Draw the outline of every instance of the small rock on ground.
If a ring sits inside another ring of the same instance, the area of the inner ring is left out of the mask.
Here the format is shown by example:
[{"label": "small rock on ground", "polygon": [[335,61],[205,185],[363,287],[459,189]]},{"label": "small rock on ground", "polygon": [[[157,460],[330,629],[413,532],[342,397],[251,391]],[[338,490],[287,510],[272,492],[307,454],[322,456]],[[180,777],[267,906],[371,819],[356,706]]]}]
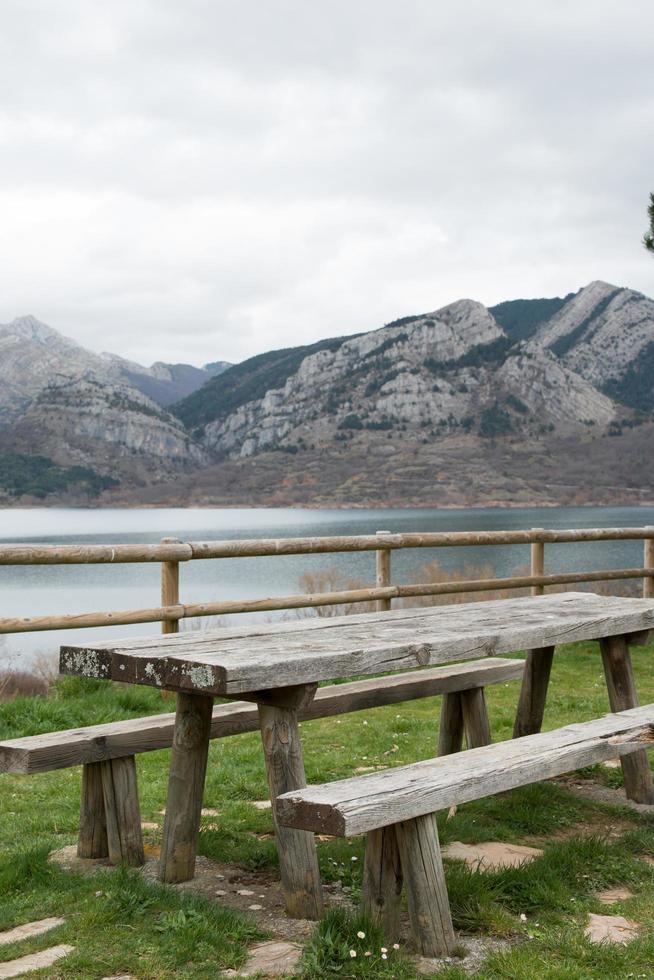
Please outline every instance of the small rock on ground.
[{"label": "small rock on ground", "polygon": [[611,944],[618,944],[625,945],[637,937],[638,931],[638,925],[632,921],[628,920],[621,916],[602,915],[589,913],[589,922],[584,933],[591,943],[596,944],[607,942]]},{"label": "small rock on ground", "polygon": [[60,918],[52,917],[18,926],[14,928],[0,933],[0,946],[8,945],[32,937],[41,935],[63,924],[66,919]]},{"label": "small rock on ground", "polygon": [[271,809],[272,805],[270,800],[261,800],[259,801],[253,801],[252,804],[256,809],[261,810],[266,810]]},{"label": "small rock on ground", "polygon": [[455,840],[442,848],[442,853],[444,858],[463,860],[469,867],[489,870],[508,867],[516,867],[534,860],[544,854],[541,849],[502,842],[489,842],[470,845]]},{"label": "small rock on ground", "polygon": [[121,975],[109,976],[102,978],[102,980],[137,980],[137,978],[130,974],[119,974]]},{"label": "small rock on ground", "polygon": [[259,974],[270,977],[293,973],[299,963],[302,953],[302,948],[293,943],[277,941],[271,941],[258,944],[249,948],[247,964],[239,970],[231,970],[223,971],[222,977],[247,978]]},{"label": "small rock on ground", "polygon": [[60,945],[24,956],[14,960],[0,963],[0,980],[16,977],[32,971],[42,969],[53,965],[56,961],[65,957],[74,951],[75,947],[67,945]]},{"label": "small rock on ground", "polygon": [[141,821],[141,828],[144,830],[159,830],[162,826],[158,823],[149,821]]},{"label": "small rock on ground", "polygon": [[598,893],[597,897],[600,903],[607,905],[610,905],[616,902],[623,901],[633,897],[633,893],[627,887],[615,887],[606,889]]}]

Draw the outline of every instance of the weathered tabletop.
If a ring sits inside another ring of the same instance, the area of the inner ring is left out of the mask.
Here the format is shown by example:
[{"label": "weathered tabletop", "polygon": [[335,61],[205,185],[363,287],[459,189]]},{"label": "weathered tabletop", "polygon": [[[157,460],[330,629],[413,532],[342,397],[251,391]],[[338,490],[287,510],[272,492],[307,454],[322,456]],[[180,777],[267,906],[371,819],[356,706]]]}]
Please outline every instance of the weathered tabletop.
[{"label": "weathered tabletop", "polygon": [[260,625],[95,643],[91,646],[62,646],[60,672],[225,697],[242,697],[257,691],[469,659],[610,636],[632,634],[654,628],[654,600],[599,596],[589,593],[566,593],[550,595],[364,614],[311,621]]},{"label": "weathered tabletop", "polygon": [[[619,711],[636,706],[637,700],[628,644],[643,640],[654,627],[654,600],[602,597],[587,593],[566,593],[552,595],[356,615],[291,623],[252,625],[236,628],[61,647],[60,672],[154,686],[177,691],[177,706],[161,859],[161,876],[164,881],[182,881],[193,877],[214,696],[257,701],[287,912],[298,918],[319,918],[322,908],[322,892],[313,834],[278,824],[275,801],[283,794],[306,786],[297,710],[311,701],[319,681],[381,673],[528,650],[514,734],[519,736],[540,730],[555,646],[582,640],[599,640],[612,710]],[[627,794],[641,802],[654,802],[654,786],[644,750],[622,759]]]}]

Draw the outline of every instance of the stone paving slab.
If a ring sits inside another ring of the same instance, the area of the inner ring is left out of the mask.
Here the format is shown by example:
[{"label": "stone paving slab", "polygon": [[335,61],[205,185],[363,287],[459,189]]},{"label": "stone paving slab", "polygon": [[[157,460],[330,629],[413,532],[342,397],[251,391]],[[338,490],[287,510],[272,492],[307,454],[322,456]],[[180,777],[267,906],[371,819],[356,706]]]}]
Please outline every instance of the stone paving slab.
[{"label": "stone paving slab", "polygon": [[222,976],[226,978],[246,978],[261,975],[270,977],[293,974],[302,956],[302,948],[296,944],[282,941],[269,941],[254,945],[249,949],[247,964],[238,970],[229,970],[223,971]]},{"label": "stone paving slab", "polygon": [[600,903],[607,905],[609,905],[632,898],[634,893],[625,887],[612,887],[604,890],[598,893],[597,897]]},{"label": "stone paving slab", "polygon": [[0,932],[0,946],[4,946],[30,938],[41,935],[65,923],[65,918],[53,917],[21,925],[6,931]]},{"label": "stone paving slab", "polygon": [[638,936],[638,924],[621,916],[605,915],[590,913],[588,925],[585,930],[585,934],[589,941],[594,944],[606,943],[626,945]]},{"label": "stone paving slab", "polygon": [[477,844],[465,844],[458,841],[454,841],[442,847],[442,854],[444,858],[463,860],[470,867],[485,870],[492,870],[509,867],[516,867],[528,863],[543,855],[543,851],[537,848],[503,842],[488,842]]},{"label": "stone paving slab", "polygon": [[46,968],[52,965],[57,961],[67,956],[76,948],[68,945],[59,945],[6,962],[0,964],[0,980],[17,977],[32,971]]}]

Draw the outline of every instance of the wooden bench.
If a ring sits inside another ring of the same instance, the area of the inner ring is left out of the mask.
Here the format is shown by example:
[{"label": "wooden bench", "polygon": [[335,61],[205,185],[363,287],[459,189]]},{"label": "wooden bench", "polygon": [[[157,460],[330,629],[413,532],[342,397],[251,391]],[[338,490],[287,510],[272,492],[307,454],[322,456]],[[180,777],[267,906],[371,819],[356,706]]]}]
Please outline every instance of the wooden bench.
[{"label": "wooden bench", "polygon": [[[0,771],[27,774],[43,772],[79,765],[83,766],[78,855],[84,858],[108,858],[113,863],[125,862],[137,866],[144,861],[135,761],[135,754],[172,747],[175,714],[164,714],[9,740],[0,742]],[[309,720],[443,694],[439,746],[441,755],[461,749],[464,730],[469,747],[490,743],[490,730],[484,695],[484,687],[522,678],[525,662],[518,659],[491,658],[482,660],[327,686],[318,689],[313,701],[300,711],[300,719]],[[230,702],[213,707],[210,738],[214,739],[260,730],[257,704],[246,702]]]},{"label": "wooden bench", "polygon": [[414,941],[420,951],[427,956],[449,955],[456,944],[442,863],[435,815],[437,811],[632,753],[654,743],[654,703],[578,724],[475,749],[465,753],[421,762],[363,776],[313,786],[283,794],[276,799],[276,819],[280,826],[342,837],[367,833],[363,888],[363,908],[382,924],[388,939],[397,939],[401,893],[404,884]]}]

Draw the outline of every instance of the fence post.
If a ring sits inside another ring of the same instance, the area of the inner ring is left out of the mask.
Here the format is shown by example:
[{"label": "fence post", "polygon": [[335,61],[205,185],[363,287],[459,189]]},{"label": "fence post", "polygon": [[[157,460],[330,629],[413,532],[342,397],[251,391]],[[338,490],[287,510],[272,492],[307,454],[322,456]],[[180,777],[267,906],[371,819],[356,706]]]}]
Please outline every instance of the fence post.
[{"label": "fence post", "polygon": [[[531,576],[542,576],[544,573],[544,542],[531,542],[531,557],[530,572]],[[537,596],[544,594],[544,585],[532,585],[531,590],[531,596]],[[540,531],[544,528],[532,528],[531,531]]]},{"label": "fence post", "polygon": [[[377,587],[385,587],[391,585],[391,554],[389,549],[378,549],[376,552],[376,583]],[[391,598],[384,598],[376,600],[376,610],[379,612],[391,610]],[[377,531],[376,534],[381,535],[390,534],[390,531]]]},{"label": "fence post", "polygon": [[[161,566],[161,606],[175,605],[179,603],[179,561],[162,561]],[[161,620],[161,633],[168,634],[179,632],[179,620]],[[162,538],[161,544],[181,543],[179,539],[170,537]]]},{"label": "fence post", "polygon": [[[161,606],[177,605],[179,601],[179,561],[162,561],[161,566]],[[161,620],[161,634],[171,634],[179,632],[179,620]],[[174,693],[162,689],[161,695],[164,700],[174,699]],[[180,539],[169,537],[161,539],[162,544],[180,543]]]},{"label": "fence post", "polygon": [[[643,578],[643,598],[654,598],[654,538],[649,538],[644,540],[644,567],[651,570],[651,575]],[[648,526],[644,528],[648,531],[654,531],[654,526]]]}]

